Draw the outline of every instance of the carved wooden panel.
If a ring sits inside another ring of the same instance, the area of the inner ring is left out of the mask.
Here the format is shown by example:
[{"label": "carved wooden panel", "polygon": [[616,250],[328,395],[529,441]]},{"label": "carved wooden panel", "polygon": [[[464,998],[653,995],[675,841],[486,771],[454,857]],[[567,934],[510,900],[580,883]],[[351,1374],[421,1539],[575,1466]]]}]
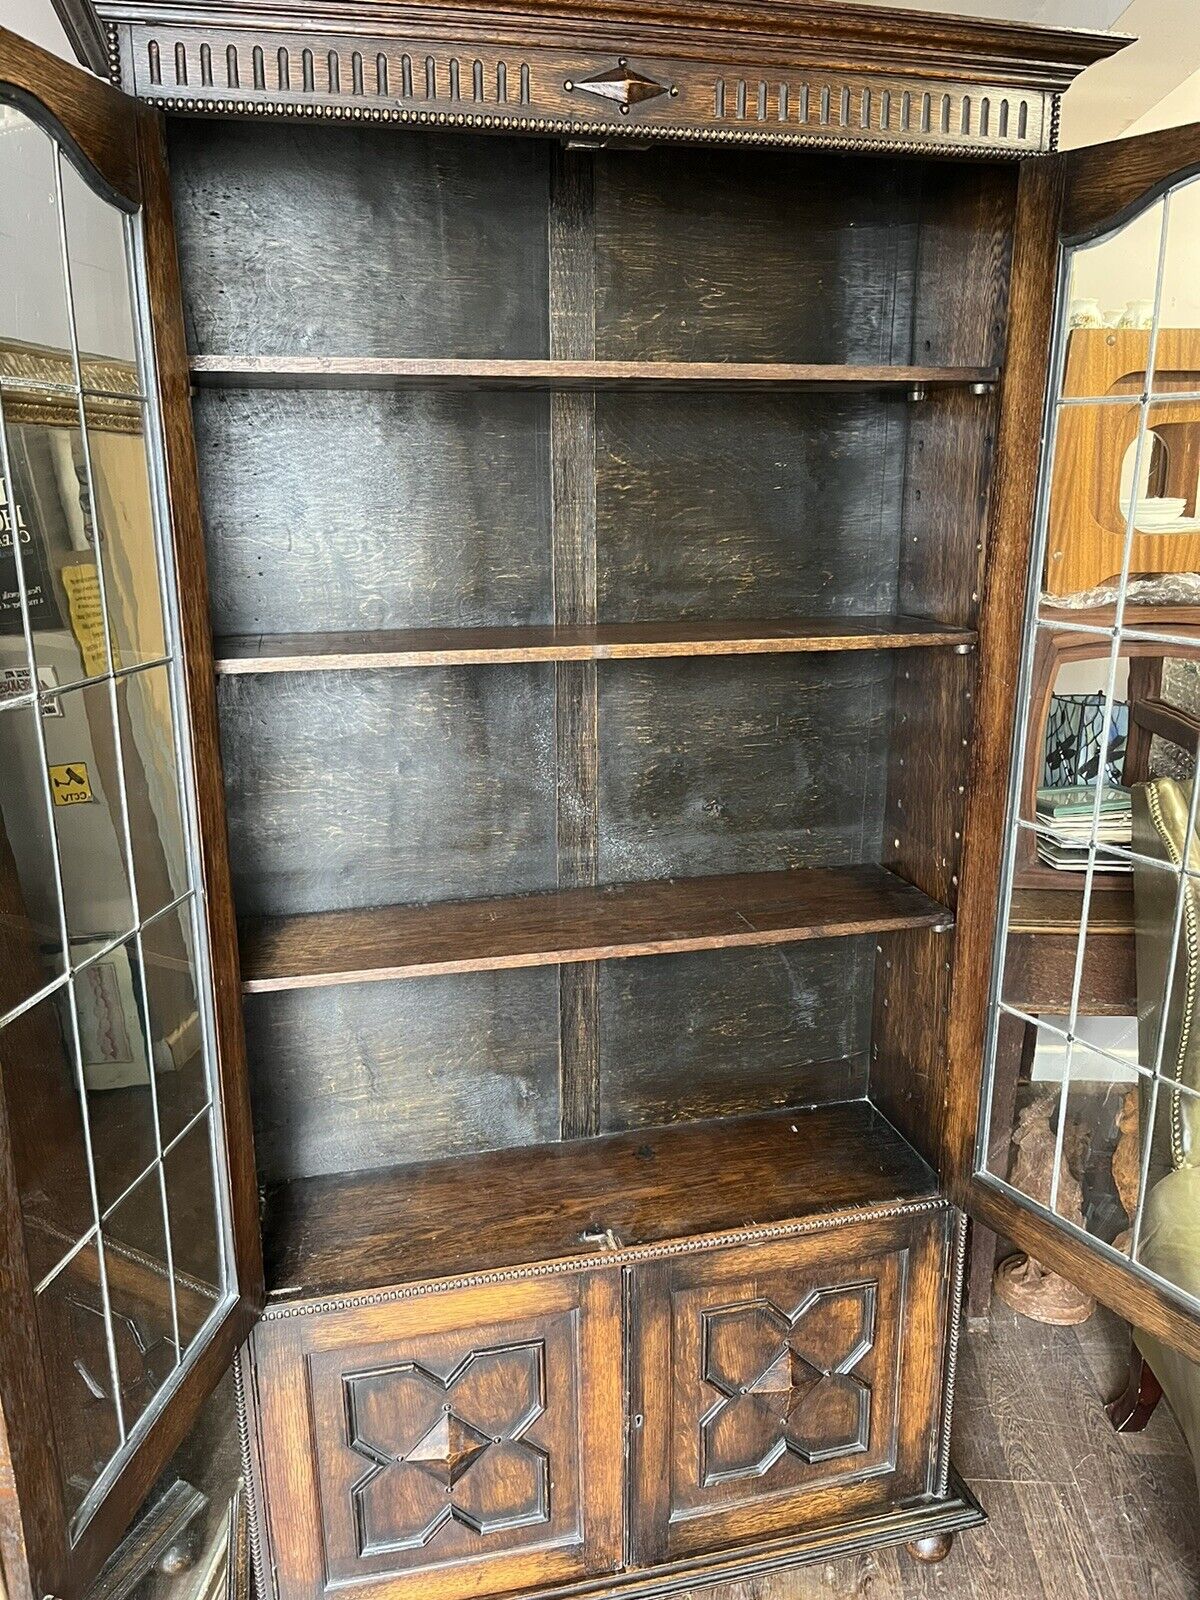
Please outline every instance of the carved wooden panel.
[{"label": "carved wooden panel", "polygon": [[940,1367],[944,1223],[935,1221],[862,1223],[822,1238],[690,1258],[641,1270],[635,1280],[634,1363],[641,1427],[634,1434],[635,1543],[641,1560],[662,1560],[862,1512],[925,1490],[935,1437]]},{"label": "carved wooden panel", "polygon": [[698,60],[662,54],[495,44],[475,38],[398,37],[111,21],[106,25],[113,81],[164,109],[509,130],[604,139],[680,139],[710,142],[904,149],[936,148],[1019,155],[1052,147],[1058,96],[1045,88],[997,81],[846,70],[838,65],[784,66],[764,53],[758,61]]},{"label": "carved wooden panel", "polygon": [[460,1292],[305,1318],[256,1332],[254,1350],[264,1449],[267,1507],[280,1574],[280,1600],[354,1583],[388,1591],[393,1584],[445,1597],[565,1580],[612,1569],[620,1559],[622,1434],[620,1293],[617,1273],[604,1273]]}]

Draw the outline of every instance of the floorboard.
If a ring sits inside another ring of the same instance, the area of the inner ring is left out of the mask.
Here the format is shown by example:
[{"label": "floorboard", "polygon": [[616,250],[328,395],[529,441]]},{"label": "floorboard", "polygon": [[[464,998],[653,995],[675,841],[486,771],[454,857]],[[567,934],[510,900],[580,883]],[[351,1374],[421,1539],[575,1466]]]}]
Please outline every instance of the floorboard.
[{"label": "floorboard", "polygon": [[1142,1435],[1117,1436],[1103,1414],[1103,1402],[1123,1388],[1129,1341],[1125,1326],[1102,1310],[1077,1330],[1042,1327],[995,1305],[989,1332],[969,1336],[963,1344],[955,1420],[955,1465],[990,1513],[987,1527],[959,1537],[945,1563],[923,1569],[901,1550],[876,1551],[839,1563],[821,1563],[767,1579],[691,1592],[687,1600],[943,1600],[1192,1600],[1200,1593],[1200,1532],[1195,1473],[1180,1432],[1163,1403]]}]

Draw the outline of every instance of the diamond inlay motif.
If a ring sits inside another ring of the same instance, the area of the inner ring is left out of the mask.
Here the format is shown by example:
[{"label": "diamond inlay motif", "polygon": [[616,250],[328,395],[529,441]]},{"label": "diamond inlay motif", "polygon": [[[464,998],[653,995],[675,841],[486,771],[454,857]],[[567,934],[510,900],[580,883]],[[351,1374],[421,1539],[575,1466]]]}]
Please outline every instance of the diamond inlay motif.
[{"label": "diamond inlay motif", "polygon": [[615,102],[623,113],[627,113],[631,106],[667,95],[673,95],[676,91],[673,85],[663,83],[631,69],[626,59],[621,57],[615,70],[601,72],[583,80],[567,80],[564,85],[568,93],[578,91]]},{"label": "diamond inlay motif", "polygon": [[704,1312],[703,1381],[720,1396],[701,1420],[701,1476],[705,1485],[766,1474],[788,1452],[810,1464],[868,1449],[871,1388],[852,1372],[874,1343],[876,1286],[873,1282],[812,1292],[790,1315],[768,1298]]},{"label": "diamond inlay motif", "polygon": [[471,1352],[445,1378],[416,1361],[344,1376],[347,1446],[371,1464],[351,1489],[360,1556],[425,1546],[451,1521],[480,1535],[546,1521],[551,1513],[548,1461],[545,1451],[524,1436],[545,1408],[543,1344],[534,1342]]},{"label": "diamond inlay motif", "polygon": [[453,1487],[476,1459],[492,1442],[488,1437],[450,1411],[445,1411],[429,1432],[408,1454],[405,1460],[422,1466],[448,1488]]}]

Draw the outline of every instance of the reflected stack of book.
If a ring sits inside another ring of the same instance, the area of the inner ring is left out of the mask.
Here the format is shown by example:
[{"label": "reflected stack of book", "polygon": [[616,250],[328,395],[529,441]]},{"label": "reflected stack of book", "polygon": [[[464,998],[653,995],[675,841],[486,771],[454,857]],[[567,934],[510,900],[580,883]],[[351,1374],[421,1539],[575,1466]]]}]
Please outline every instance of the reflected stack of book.
[{"label": "reflected stack of book", "polygon": [[1082,871],[1087,868],[1090,842],[1094,838],[1101,850],[1096,867],[1106,872],[1131,871],[1131,863],[1103,853],[1104,845],[1130,846],[1132,836],[1131,791],[1118,786],[1107,786],[1101,794],[1098,815],[1096,809],[1097,791],[1092,785],[1063,788],[1043,788],[1038,791],[1036,811],[1039,830],[1037,848],[1039,860],[1057,870]]}]

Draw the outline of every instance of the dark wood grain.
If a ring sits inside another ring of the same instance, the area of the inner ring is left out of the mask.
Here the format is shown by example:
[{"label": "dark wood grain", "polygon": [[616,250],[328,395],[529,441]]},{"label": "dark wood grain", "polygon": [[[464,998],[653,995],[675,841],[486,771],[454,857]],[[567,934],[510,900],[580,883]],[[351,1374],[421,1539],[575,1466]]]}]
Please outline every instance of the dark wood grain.
[{"label": "dark wood grain", "polygon": [[871,1039],[870,991],[876,939],[866,935],[769,947],[689,953],[642,960],[604,963],[598,967],[600,1034],[600,1129],[606,1132],[864,1096]]},{"label": "dark wood grain", "polygon": [[1200,167],[1200,133],[1194,125],[1164,129],[1137,137],[1070,151],[1062,157],[1064,192],[1061,230],[1069,240],[1084,238],[1115,227],[1153,199],[1175,178]]},{"label": "dark wood grain", "polygon": [[410,673],[296,674],[273,678],[233,677],[219,680],[232,862],[240,915],[285,915],[390,902],[458,899],[553,889],[556,879],[553,667],[530,664],[496,672],[481,668],[428,669]]},{"label": "dark wood grain", "polygon": [[787,616],[833,618],[861,613],[882,615],[900,612],[897,590],[902,531],[903,439],[915,408],[895,393],[678,393],[597,396],[597,539],[598,615],[602,623],[707,621]]},{"label": "dark wood grain", "polygon": [[621,1134],[286,1185],[270,1194],[264,1227],[271,1288],[276,1299],[337,1293],[589,1254],[604,1247],[581,1237],[610,1229],[622,1246],[710,1234],[828,1211],[920,1198],[937,1192],[935,1175],[869,1104],[862,1102]]},{"label": "dark wood grain", "polygon": [[193,356],[191,368],[194,383],[239,388],[488,388],[545,388],[594,390],[610,388],[754,388],[876,389],[995,383],[1000,375],[995,367],[954,367],[852,364],[616,361],[603,360],[427,359],[386,357],[276,355],[259,357],[238,355]]},{"label": "dark wood grain", "polygon": [[549,395],[536,393],[274,392],[202,391],[195,399],[195,423],[205,509],[214,631],[238,635],[552,624],[550,569]]},{"label": "dark wood grain", "polygon": [[[429,1600],[457,1600],[463,1594],[539,1590],[613,1572],[621,1566],[623,1522],[621,1274],[611,1271],[465,1289],[405,1305],[348,1308],[339,1314],[265,1328],[254,1349],[268,1499],[281,1553],[273,1573],[281,1600],[309,1597],[328,1571],[334,1581],[393,1593],[414,1583]],[[364,1475],[364,1460],[389,1445],[396,1470]],[[416,1444],[422,1467],[395,1459]],[[435,1430],[424,1446],[412,1434],[433,1421]],[[448,1417],[446,1435],[436,1430],[436,1417]]]},{"label": "dark wood grain", "polygon": [[540,627],[476,629],[418,629],[383,632],[247,635],[217,638],[214,648],[216,672],[223,675],[354,670],[390,667],[506,664],[536,661],[593,661],[669,658],[678,656],[807,653],[826,651],[904,649],[952,646],[974,642],[973,631],[917,617],[855,617],[752,621],[604,624],[568,624]]},{"label": "dark wood grain", "polygon": [[[595,395],[587,392],[554,392],[551,397],[551,507],[553,611],[556,625],[594,637],[597,596]],[[598,703],[595,665],[561,659],[555,670],[557,884],[561,889],[595,885],[598,873]],[[592,153],[557,150],[551,153],[549,216],[549,333],[552,358],[589,360],[595,356],[594,181]],[[559,969],[559,1100],[561,1136],[569,1138],[595,1133],[598,1124],[599,1028],[596,969],[593,963],[566,963]]]},{"label": "dark wood grain", "polygon": [[732,658],[625,664],[599,674],[602,881],[838,865],[880,858],[888,725],[895,665],[890,655],[871,652],[755,658],[747,664]]},{"label": "dark wood grain", "polygon": [[907,927],[948,925],[946,910],[882,868],[860,866],[650,881],[500,899],[318,913],[247,923],[242,938],[243,984],[248,993],[444,973],[467,972],[767,944]]},{"label": "dark wood grain", "polygon": [[[929,1492],[929,1439],[936,1431],[941,1372],[946,1214],[887,1220],[864,1219],[827,1235],[657,1263],[636,1273],[632,1349],[633,1405],[645,1421],[632,1440],[633,1543],[639,1565],[651,1566],[670,1558],[772,1537],[798,1526],[817,1525]],[[764,1404],[753,1392],[767,1373],[776,1400]],[[819,1371],[850,1375],[814,1385],[808,1374]],[[772,1355],[783,1350],[784,1365],[772,1368]],[[786,1439],[810,1451],[782,1447]]]},{"label": "dark wood grain", "polygon": [[[289,128],[277,125],[171,121],[172,189],[184,274],[186,326],[193,355],[212,356],[228,350],[269,358],[273,350],[317,359],[343,349],[365,357],[523,358],[547,356],[547,148],[532,141],[486,140],[445,133],[396,138],[392,130],[369,126]],[[387,289],[364,293],[367,282]]]},{"label": "dark wood grain", "polygon": [[914,164],[810,153],[792,153],[766,163],[754,151],[731,151],[715,162],[708,151],[657,148],[632,161],[617,151],[596,156],[596,355],[607,360],[647,362],[889,363],[928,360],[908,349],[913,265],[918,245],[922,170]]},{"label": "dark wood grain", "polygon": [[1023,616],[1038,475],[1037,453],[1027,448],[1030,437],[1040,437],[1053,324],[1053,299],[1050,290],[1057,264],[1061,172],[1054,162],[1025,168],[1021,176],[1014,233],[1010,318],[987,543],[991,552],[979,606],[980,662],[975,694],[975,736],[971,755],[958,900],[959,918],[947,1024],[946,1154],[955,1186],[970,1172],[980,1103],[987,993],[984,977],[991,967],[1021,645],[1019,619]]},{"label": "dark wood grain", "polygon": [[246,1021],[260,1179],[269,1182],[545,1142],[559,1135],[558,972],[546,968],[413,979],[399,986],[371,984],[294,990],[246,998]]}]

